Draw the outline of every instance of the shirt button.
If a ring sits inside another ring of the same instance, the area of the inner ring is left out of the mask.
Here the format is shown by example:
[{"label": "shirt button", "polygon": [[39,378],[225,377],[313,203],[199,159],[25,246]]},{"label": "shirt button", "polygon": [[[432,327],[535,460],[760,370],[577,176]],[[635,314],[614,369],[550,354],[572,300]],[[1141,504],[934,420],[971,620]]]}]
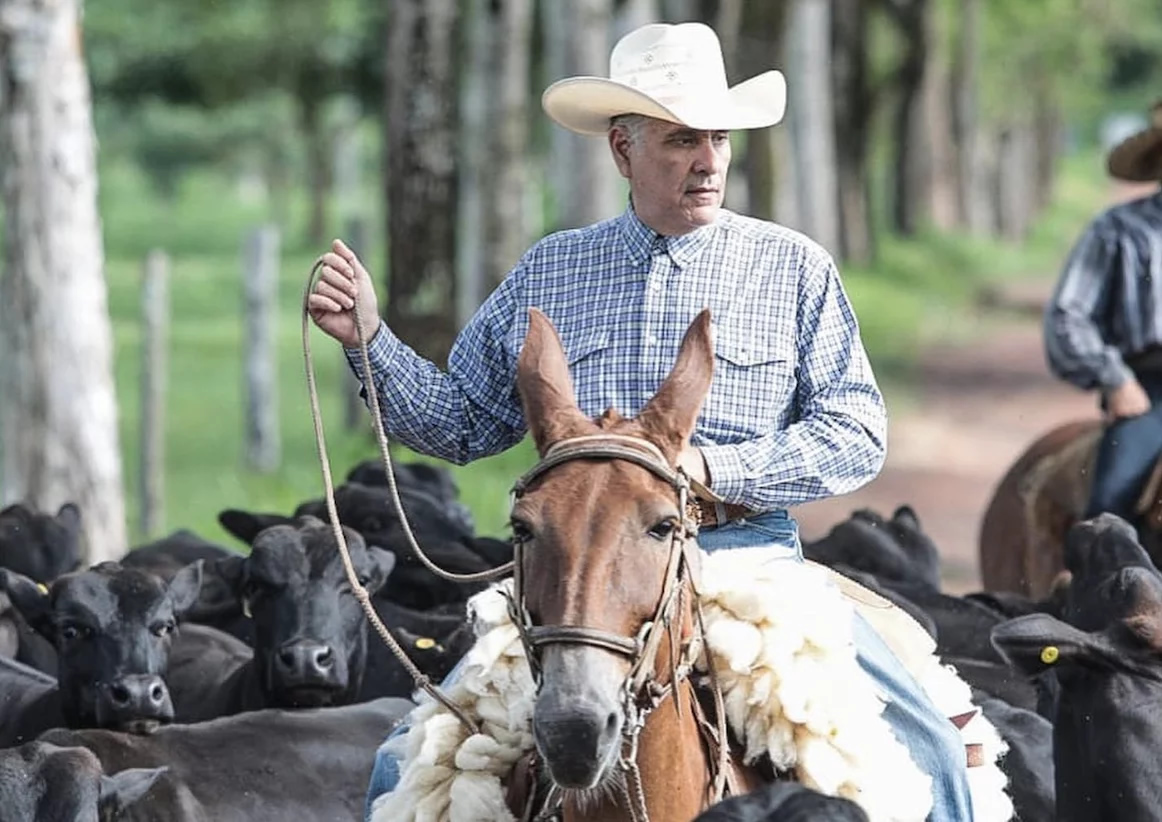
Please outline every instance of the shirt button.
[{"label": "shirt button", "polygon": [[655,281],[650,284],[651,291],[658,292],[662,290],[662,285],[660,281]]},{"label": "shirt button", "polygon": [[646,341],[648,345],[653,346],[657,344],[657,337],[651,334],[647,337]]}]

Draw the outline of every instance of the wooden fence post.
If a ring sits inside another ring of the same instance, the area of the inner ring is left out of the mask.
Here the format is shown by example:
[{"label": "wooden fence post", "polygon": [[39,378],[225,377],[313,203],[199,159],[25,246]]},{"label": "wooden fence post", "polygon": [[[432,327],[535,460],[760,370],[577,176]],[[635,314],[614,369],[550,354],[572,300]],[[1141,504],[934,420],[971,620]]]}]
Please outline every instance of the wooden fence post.
[{"label": "wooden fence post", "polygon": [[157,536],[164,525],[165,475],[165,434],[169,305],[168,285],[170,262],[164,250],[154,249],[147,255],[144,266],[142,290],[142,318],[143,328],[142,351],[140,451],[139,486],[140,494],[140,534],[148,538]]},{"label": "wooden fence post", "polygon": [[245,448],[247,465],[254,470],[266,473],[276,471],[280,461],[280,441],[278,411],[277,346],[277,319],[280,239],[277,227],[269,225],[252,230],[245,242],[243,279],[245,296],[245,345],[246,437]]}]

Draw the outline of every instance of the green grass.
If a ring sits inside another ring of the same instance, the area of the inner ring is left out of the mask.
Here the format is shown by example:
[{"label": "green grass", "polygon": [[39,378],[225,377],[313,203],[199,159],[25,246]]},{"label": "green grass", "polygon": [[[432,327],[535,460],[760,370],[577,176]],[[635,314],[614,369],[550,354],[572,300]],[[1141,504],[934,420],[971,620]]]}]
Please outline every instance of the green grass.
[{"label": "green grass", "polygon": [[[307,400],[300,336],[300,302],[310,265],[321,249],[306,246],[292,230],[282,249],[278,327],[282,463],[277,472],[264,476],[247,470],[243,461],[243,423],[241,246],[245,232],[269,217],[265,206],[240,203],[227,177],[208,172],[190,175],[172,202],[160,202],[141,175],[126,164],[106,161],[101,170],[101,201],[106,243],[109,292],[116,347],[116,367],[131,533],[139,541],[137,495],[140,351],[141,343],[139,293],[143,258],[151,247],[164,248],[171,256],[171,318],[166,430],[165,531],[186,526],[211,539],[231,541],[215,522],[218,511],[229,507],[288,513],[301,501],[322,495],[322,484]],[[844,266],[843,277],[857,311],[870,354],[890,393],[906,389],[908,367],[919,347],[965,324],[966,308],[981,285],[999,279],[1054,274],[1082,224],[1096,211],[1103,197],[1096,161],[1088,155],[1069,160],[1054,207],[1041,219],[1029,242],[1019,245],[926,233],[912,241],[882,239],[879,258],[873,267]],[[342,395],[350,386],[341,356],[335,344],[314,331],[312,338],[333,472],[338,482],[354,462],[377,456],[366,417],[356,432],[342,429]],[[528,441],[506,453],[453,471],[482,534],[504,535],[508,488],[533,459]],[[291,197],[282,209],[289,226],[305,224],[302,197]],[[383,259],[378,249],[372,249],[370,260]],[[415,457],[401,448],[400,457]]]}]

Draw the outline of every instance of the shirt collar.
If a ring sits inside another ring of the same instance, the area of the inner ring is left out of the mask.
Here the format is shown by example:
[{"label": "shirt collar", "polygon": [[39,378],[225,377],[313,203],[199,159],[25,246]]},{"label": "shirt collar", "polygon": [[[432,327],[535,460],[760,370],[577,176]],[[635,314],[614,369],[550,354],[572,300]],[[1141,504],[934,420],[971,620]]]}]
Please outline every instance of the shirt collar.
[{"label": "shirt collar", "polygon": [[642,222],[637,216],[630,203],[620,221],[620,232],[631,261],[636,264],[642,263],[650,257],[655,243],[660,241],[673,261],[679,268],[683,268],[695,259],[706,246],[716,231],[717,222],[699,228],[692,232],[678,236],[663,237]]}]

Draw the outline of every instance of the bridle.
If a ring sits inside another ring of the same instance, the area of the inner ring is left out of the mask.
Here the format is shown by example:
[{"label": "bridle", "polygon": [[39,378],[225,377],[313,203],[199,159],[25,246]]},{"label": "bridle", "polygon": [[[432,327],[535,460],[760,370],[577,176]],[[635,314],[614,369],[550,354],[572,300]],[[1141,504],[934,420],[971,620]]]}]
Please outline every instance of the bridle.
[{"label": "bridle", "polygon": [[[676,698],[677,688],[691,674],[703,648],[703,622],[691,552],[696,550],[697,525],[688,514],[690,480],[682,470],[672,468],[658,447],[643,438],[613,434],[593,434],[561,440],[551,446],[538,463],[516,481],[512,490],[512,503],[521,497],[531,484],[558,465],[580,459],[624,460],[640,466],[668,483],[678,496],[679,523],[670,534],[669,550],[662,589],[652,619],[644,623],[635,638],[585,626],[562,625],[534,626],[526,606],[523,579],[524,540],[514,540],[513,585],[511,594],[507,594],[510,617],[518,630],[537,690],[542,686],[541,651],[546,645],[589,645],[630,659],[630,669],[621,688],[623,719],[619,764],[625,777],[622,787],[633,822],[649,822],[637,753],[640,734],[649,715],[668,697],[673,696],[675,708],[681,716],[681,700]],[[717,709],[719,753],[714,783],[714,801],[721,799],[730,765],[720,687],[711,678]],[[691,593],[695,619],[693,636],[683,644],[680,637],[681,607],[688,588]],[[655,671],[660,645],[668,631],[670,639],[670,677],[665,683],[657,680]],[[541,819],[556,814],[564,798],[555,785]]]}]

